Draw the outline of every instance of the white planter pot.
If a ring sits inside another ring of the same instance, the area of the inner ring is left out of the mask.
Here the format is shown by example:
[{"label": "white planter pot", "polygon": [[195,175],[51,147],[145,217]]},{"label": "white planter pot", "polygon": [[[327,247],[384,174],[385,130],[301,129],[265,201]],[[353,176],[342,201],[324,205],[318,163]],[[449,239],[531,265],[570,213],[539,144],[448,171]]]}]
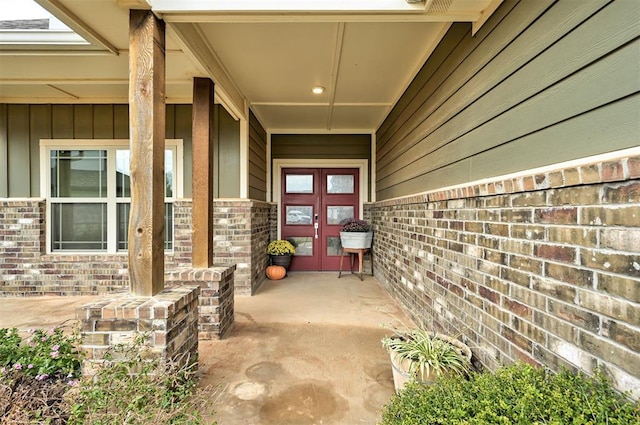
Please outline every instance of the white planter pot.
[{"label": "white planter pot", "polygon": [[343,248],[352,248],[354,249],[371,248],[373,235],[372,231],[368,232],[340,232],[340,236],[341,242]]},{"label": "white planter pot", "polygon": [[410,360],[405,359],[401,361],[395,358],[395,353],[390,352],[391,365],[395,391],[398,393],[403,389],[406,383],[410,381],[412,376],[409,372],[410,364]]},{"label": "white planter pot", "polygon": [[[396,393],[400,392],[404,387],[406,383],[413,379],[416,379],[424,384],[431,384],[437,380],[438,376],[432,373],[425,376],[417,377],[418,372],[414,373],[410,372],[413,362],[409,359],[397,359],[395,351],[389,351],[390,358],[391,362],[394,385]],[[457,347],[465,356],[470,363],[471,361],[472,353],[470,348],[467,345],[456,339],[446,335],[438,334],[437,338],[444,340]],[[412,368],[417,369],[417,364]]]}]

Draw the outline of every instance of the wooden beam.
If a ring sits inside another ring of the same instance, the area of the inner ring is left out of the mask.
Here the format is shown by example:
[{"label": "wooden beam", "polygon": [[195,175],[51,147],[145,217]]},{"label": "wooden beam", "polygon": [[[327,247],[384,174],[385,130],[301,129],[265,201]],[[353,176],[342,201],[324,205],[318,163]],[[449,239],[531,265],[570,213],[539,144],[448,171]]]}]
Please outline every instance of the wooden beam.
[{"label": "wooden beam", "polygon": [[165,125],[165,23],[154,16],[152,12],[141,10],[130,10],[129,42],[130,80],[129,86],[131,155],[130,171],[131,183],[131,206],[129,232],[129,270],[132,294],[144,296],[153,296],[164,289],[164,199],[165,193],[164,174]]},{"label": "wooden beam", "polygon": [[193,156],[192,185],[193,198],[192,209],[192,265],[196,268],[207,268],[212,266],[213,254],[213,155],[215,131],[214,122],[214,82],[207,78],[194,78],[193,87],[193,110],[192,133]]}]

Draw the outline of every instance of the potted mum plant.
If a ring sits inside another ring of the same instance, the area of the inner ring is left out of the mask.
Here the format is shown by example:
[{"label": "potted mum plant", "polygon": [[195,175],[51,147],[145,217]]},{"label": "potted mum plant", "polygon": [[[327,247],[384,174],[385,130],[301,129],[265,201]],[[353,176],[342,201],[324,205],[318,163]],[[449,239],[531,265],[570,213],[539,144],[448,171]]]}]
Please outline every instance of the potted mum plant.
[{"label": "potted mum plant", "polygon": [[267,253],[270,257],[272,265],[278,265],[283,266],[286,270],[290,265],[292,256],[295,254],[295,249],[294,245],[290,242],[286,240],[274,240],[269,243],[267,249]]},{"label": "potted mum plant", "polygon": [[373,232],[370,224],[365,221],[352,218],[342,221],[342,226],[340,236],[341,243],[343,248],[352,248],[356,249],[367,248],[371,248]]},{"label": "potted mum plant", "polygon": [[418,328],[403,332],[399,332],[392,336],[383,338],[382,345],[389,351],[396,392],[399,392],[407,381],[414,380],[425,383],[433,383],[441,376],[448,376],[455,375],[464,376],[470,371],[472,354],[470,349],[467,345],[456,339],[442,334],[434,333]]}]

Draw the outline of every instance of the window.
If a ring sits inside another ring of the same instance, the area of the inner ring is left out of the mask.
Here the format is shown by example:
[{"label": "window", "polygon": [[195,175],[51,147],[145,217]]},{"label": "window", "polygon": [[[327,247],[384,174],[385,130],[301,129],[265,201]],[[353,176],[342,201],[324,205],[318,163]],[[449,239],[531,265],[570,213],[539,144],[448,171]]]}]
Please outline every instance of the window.
[{"label": "window", "polygon": [[[47,201],[47,252],[122,252],[128,250],[128,231],[130,204],[130,156],[128,140],[42,140],[41,145],[41,181],[43,194]],[[165,250],[173,250],[173,200],[182,195],[182,140],[167,140],[165,154]]]}]

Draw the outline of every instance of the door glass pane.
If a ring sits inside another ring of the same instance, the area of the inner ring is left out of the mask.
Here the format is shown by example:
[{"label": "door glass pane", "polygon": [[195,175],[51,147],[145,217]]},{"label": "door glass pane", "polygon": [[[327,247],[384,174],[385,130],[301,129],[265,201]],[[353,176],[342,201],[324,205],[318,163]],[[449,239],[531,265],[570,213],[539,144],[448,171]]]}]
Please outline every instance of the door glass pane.
[{"label": "door glass pane", "polygon": [[288,237],[287,240],[291,242],[295,247],[296,251],[295,256],[313,256],[313,237]]},{"label": "door glass pane", "polygon": [[354,206],[327,206],[327,224],[339,225],[345,220],[354,217]]},{"label": "door glass pane", "polygon": [[294,175],[286,175],[286,179],[285,181],[286,187],[285,189],[286,193],[313,193],[313,175]]},{"label": "door glass pane", "polygon": [[107,250],[107,208],[106,204],[80,203],[71,203],[67,204],[52,204],[52,250]]},{"label": "door glass pane", "polygon": [[327,255],[339,255],[341,250],[341,246],[340,237],[338,237],[332,236],[327,238]]},{"label": "door glass pane", "polygon": [[312,223],[313,206],[297,206],[294,205],[286,207],[286,225],[307,225]]},{"label": "door glass pane", "polygon": [[51,177],[51,197],[107,197],[107,154],[105,150],[52,150],[50,155]]},{"label": "door glass pane", "polygon": [[327,193],[334,194],[350,194],[354,193],[354,175],[327,175]]}]

